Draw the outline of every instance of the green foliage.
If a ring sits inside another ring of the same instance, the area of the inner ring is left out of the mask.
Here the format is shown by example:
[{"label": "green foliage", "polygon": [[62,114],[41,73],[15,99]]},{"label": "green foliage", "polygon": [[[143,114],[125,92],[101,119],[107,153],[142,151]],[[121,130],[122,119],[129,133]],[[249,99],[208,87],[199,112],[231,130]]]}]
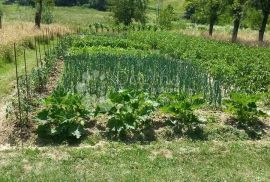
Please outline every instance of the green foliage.
[{"label": "green foliage", "polygon": [[253,138],[259,138],[262,136],[263,132],[263,124],[259,119],[260,116],[265,116],[265,113],[258,109],[256,102],[259,99],[255,96],[245,94],[241,94],[233,93],[231,96],[230,100],[225,100],[224,102],[226,106],[226,110],[227,110],[235,115],[236,123],[237,126],[247,131],[248,134]]},{"label": "green foliage", "polygon": [[37,114],[36,118],[38,125],[37,132],[40,138],[47,139],[51,139],[58,142],[66,141],[70,142],[81,139],[86,133],[85,128],[85,124],[89,118],[88,119],[89,112],[82,103],[82,98],[80,95],[68,93],[66,94],[60,91],[54,93],[44,101],[44,108]]},{"label": "green foliage", "polygon": [[224,2],[226,1],[218,0],[188,0],[187,7],[187,11],[190,7],[196,9],[192,11],[195,13],[191,16],[191,19],[195,22],[201,23],[212,22],[217,22],[219,16],[225,8],[226,3]]},{"label": "green foliage", "polygon": [[73,6],[77,5],[77,2],[79,1],[73,0],[55,0],[55,5],[58,6]]},{"label": "green foliage", "polygon": [[170,126],[172,126],[175,133],[178,134],[190,134],[194,132],[194,131],[197,132],[201,130],[200,125],[202,123],[199,119],[194,113],[194,108],[196,108],[200,106],[204,103],[203,99],[197,96],[191,97],[186,96],[188,95],[168,94],[164,94],[159,97],[159,103],[161,103],[161,111],[169,113],[173,115],[169,121],[168,120]]},{"label": "green foliage", "polygon": [[91,8],[93,8],[101,11],[105,11],[107,8],[107,0],[90,0],[89,3]]},{"label": "green foliage", "polygon": [[125,137],[132,135],[141,134],[142,131],[150,126],[151,124],[149,116],[155,109],[157,107],[157,103],[151,100],[150,96],[146,93],[142,92],[138,92],[130,90],[120,90],[119,92],[110,94],[110,99],[113,104],[112,108],[107,112],[110,117],[107,124],[110,133],[112,133],[114,137],[123,139]]},{"label": "green foliage", "polygon": [[53,15],[52,11],[52,7],[45,6],[44,10],[43,8],[42,17],[42,23],[46,24],[50,24],[53,23],[54,16]]},{"label": "green foliage", "polygon": [[270,105],[270,93],[269,92],[265,94],[263,102],[265,106],[269,107]]},{"label": "green foliage", "polygon": [[175,18],[174,9],[171,5],[168,5],[165,9],[161,11],[159,19],[159,25],[163,28],[168,29],[168,30],[172,28],[172,22]]},{"label": "green foliage", "polygon": [[35,0],[18,0],[16,1],[19,5],[24,6],[30,6],[34,7],[35,5]]},{"label": "green foliage", "polygon": [[128,35],[129,39],[145,44],[152,45],[154,41],[160,53],[182,60],[186,60],[209,71],[209,74],[221,82],[213,82],[213,84],[222,84],[224,89],[228,91],[231,90],[240,90],[248,93],[263,92],[267,92],[270,84],[270,61],[268,61],[270,57],[270,53],[268,48],[257,48],[210,40],[207,39],[165,32],[134,32]]},{"label": "green foliage", "polygon": [[1,2],[0,4],[0,15],[1,19],[3,15],[3,8]]},{"label": "green foliage", "polygon": [[259,30],[260,25],[262,20],[262,16],[261,12],[256,10],[256,9],[249,6],[246,10],[245,13],[245,19],[243,21],[243,25],[246,27],[250,27],[250,28],[255,30]]},{"label": "green foliage", "polygon": [[142,23],[146,23],[146,12],[148,0],[115,0],[114,3],[114,9],[113,7],[114,17],[117,23],[123,23],[124,25],[128,25],[133,22],[132,21],[133,19]]},{"label": "green foliage", "polygon": [[13,51],[12,46],[7,46],[3,47],[0,47],[0,58],[3,62],[8,63],[12,63],[14,60],[14,55]]}]

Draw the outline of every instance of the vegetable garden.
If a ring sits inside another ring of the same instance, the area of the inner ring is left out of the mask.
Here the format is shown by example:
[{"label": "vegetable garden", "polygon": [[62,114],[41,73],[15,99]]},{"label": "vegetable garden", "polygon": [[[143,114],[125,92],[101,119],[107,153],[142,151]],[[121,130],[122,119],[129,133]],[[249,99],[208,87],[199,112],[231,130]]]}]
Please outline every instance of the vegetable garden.
[{"label": "vegetable garden", "polygon": [[[44,99],[43,105],[39,100],[37,103],[21,101],[26,107],[22,108],[23,112],[35,113],[32,119],[38,125],[37,132],[39,138],[46,142],[76,142],[90,136],[93,131],[99,135],[106,138],[128,141],[134,141],[156,140],[162,131],[162,138],[180,137],[207,140],[221,138],[226,140],[235,139],[260,139],[268,136],[267,131],[267,115],[257,106],[266,100],[269,87],[270,66],[267,62],[268,48],[253,48],[232,44],[207,40],[155,30],[135,31],[126,29],[122,32],[110,31],[109,27],[105,32],[100,32],[91,26],[89,30],[66,36],[58,41],[53,51],[48,53],[43,71],[37,71],[38,83],[45,83],[57,57],[61,56],[64,61],[64,67],[56,87],[51,95]],[[220,114],[213,116],[208,114],[202,115],[199,111],[205,111],[210,112],[221,113],[225,112],[228,116],[225,122],[220,120]],[[42,92],[42,88],[33,89],[38,92]]]}]

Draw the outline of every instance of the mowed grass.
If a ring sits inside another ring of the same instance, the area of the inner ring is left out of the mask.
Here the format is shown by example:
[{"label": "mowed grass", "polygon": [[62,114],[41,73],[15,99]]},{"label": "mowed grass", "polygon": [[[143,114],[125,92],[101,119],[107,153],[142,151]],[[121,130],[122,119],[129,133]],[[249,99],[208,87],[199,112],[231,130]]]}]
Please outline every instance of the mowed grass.
[{"label": "mowed grass", "polygon": [[92,147],[81,148],[63,147],[40,149],[8,150],[0,152],[0,181],[82,181],[195,181],[269,181],[270,177],[270,145],[266,143],[240,142],[225,143],[215,142],[201,142],[181,141],[163,142],[165,141],[146,145],[135,144],[127,145],[122,143],[108,142],[99,143]]}]

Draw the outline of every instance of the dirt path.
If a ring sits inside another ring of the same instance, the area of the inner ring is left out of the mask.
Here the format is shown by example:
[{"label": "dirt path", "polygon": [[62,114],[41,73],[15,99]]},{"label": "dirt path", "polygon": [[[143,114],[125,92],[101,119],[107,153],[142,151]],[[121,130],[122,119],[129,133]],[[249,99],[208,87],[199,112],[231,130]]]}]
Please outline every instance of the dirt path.
[{"label": "dirt path", "polygon": [[12,130],[12,128],[7,121],[6,116],[6,110],[9,103],[8,101],[11,100],[12,96],[12,95],[8,96],[7,98],[0,100],[0,145],[2,145],[8,142],[9,136],[11,134]]}]

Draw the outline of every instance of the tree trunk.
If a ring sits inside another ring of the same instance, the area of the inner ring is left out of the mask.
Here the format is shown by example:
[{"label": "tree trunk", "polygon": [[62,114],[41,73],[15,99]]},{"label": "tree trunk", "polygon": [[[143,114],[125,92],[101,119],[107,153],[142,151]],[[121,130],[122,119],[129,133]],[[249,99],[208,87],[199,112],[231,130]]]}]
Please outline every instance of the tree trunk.
[{"label": "tree trunk", "polygon": [[0,29],[2,29],[2,16],[0,14]]},{"label": "tree trunk", "polygon": [[212,36],[213,35],[213,31],[215,22],[214,21],[210,21],[209,28],[209,36]]},{"label": "tree trunk", "polygon": [[240,18],[235,18],[234,22],[234,26],[232,36],[232,42],[236,42],[238,34],[238,32],[240,25]]},{"label": "tree trunk", "polygon": [[269,11],[265,12],[263,14],[263,19],[259,32],[259,41],[262,42],[263,42],[264,38],[264,35],[265,31],[268,21],[269,15]]},{"label": "tree trunk", "polygon": [[35,19],[35,26],[38,28],[42,27],[39,25],[41,25],[41,21],[42,9],[42,0],[40,0],[37,2],[37,6],[38,6],[36,10]]}]

